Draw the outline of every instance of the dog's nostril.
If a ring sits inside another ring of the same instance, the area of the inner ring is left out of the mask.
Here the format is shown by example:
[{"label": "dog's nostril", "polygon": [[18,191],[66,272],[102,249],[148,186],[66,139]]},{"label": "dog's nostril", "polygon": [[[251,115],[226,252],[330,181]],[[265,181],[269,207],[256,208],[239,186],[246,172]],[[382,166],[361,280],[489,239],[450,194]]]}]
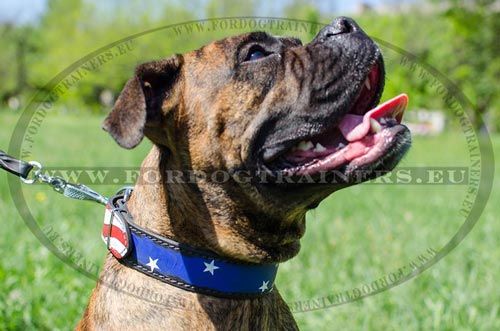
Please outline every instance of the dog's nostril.
[{"label": "dog's nostril", "polygon": [[330,38],[342,34],[346,34],[358,31],[359,27],[352,18],[344,17],[337,17],[332,23],[326,27],[325,32],[325,37]]}]

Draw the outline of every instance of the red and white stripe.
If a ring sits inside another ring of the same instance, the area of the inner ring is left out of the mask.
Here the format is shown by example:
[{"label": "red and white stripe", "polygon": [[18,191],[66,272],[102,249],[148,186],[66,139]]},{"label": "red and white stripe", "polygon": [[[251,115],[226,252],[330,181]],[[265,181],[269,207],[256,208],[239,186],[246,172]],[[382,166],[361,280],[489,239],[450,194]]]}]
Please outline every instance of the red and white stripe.
[{"label": "red and white stripe", "polygon": [[115,217],[113,214],[112,209],[108,204],[106,208],[103,227],[102,230],[102,238],[109,250],[115,257],[119,259],[123,257],[128,251],[129,247],[129,239],[127,233],[126,225],[120,217]]}]

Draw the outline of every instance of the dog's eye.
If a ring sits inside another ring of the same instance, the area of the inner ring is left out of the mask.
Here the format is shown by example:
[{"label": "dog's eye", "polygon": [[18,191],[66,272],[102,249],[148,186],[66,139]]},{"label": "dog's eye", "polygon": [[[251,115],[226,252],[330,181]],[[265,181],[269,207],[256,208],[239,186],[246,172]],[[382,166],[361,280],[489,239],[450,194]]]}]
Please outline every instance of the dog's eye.
[{"label": "dog's eye", "polygon": [[272,53],[268,52],[261,47],[259,46],[253,46],[248,52],[247,57],[246,55],[245,61],[253,61],[258,60],[265,57]]}]

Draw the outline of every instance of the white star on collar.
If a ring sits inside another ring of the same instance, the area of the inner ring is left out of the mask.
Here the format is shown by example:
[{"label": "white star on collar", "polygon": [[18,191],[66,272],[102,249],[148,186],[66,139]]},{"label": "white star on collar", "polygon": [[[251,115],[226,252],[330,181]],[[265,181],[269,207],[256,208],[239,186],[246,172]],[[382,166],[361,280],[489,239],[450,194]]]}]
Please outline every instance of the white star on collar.
[{"label": "white star on collar", "polygon": [[160,269],[157,265],[158,259],[154,259],[154,261],[150,256],[149,259],[149,263],[145,264],[151,268],[150,271],[151,272],[152,272],[156,269],[160,270]]},{"label": "white star on collar", "polygon": [[266,291],[267,290],[269,290],[269,281],[263,281],[262,284],[262,286],[258,288],[260,289],[262,293]]},{"label": "white star on collar", "polygon": [[213,260],[209,263],[203,262],[205,266],[205,270],[204,268],[203,272],[210,272],[212,276],[214,275],[214,271],[220,268],[214,264],[214,260]]}]

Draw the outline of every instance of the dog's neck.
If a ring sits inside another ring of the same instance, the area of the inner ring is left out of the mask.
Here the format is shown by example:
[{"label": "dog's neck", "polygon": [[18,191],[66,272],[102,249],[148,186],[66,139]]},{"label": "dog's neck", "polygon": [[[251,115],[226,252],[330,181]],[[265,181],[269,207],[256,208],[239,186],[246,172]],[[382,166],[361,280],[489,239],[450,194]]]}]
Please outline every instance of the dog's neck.
[{"label": "dog's neck", "polygon": [[[136,186],[128,203],[128,209],[134,218],[134,222],[150,231],[194,247],[210,250],[224,257],[225,251],[218,241],[217,220],[212,217],[198,195],[187,185],[170,185],[161,181],[151,181],[152,178],[162,178],[162,156],[159,148],[154,147],[144,161]],[[139,287],[148,288],[154,293],[162,293],[170,297],[183,298],[180,302],[182,308],[160,314],[150,323],[155,326],[166,325],[171,329],[180,319],[186,329],[202,329],[206,328],[234,330],[238,329],[259,330],[271,330],[278,329],[285,325],[291,330],[297,330],[296,325],[287,306],[276,289],[267,295],[252,299],[226,299],[189,292],[161,283],[154,279],[118,264],[113,258],[108,257],[106,270],[112,271],[118,268],[120,273]],[[232,244],[244,251],[248,242],[233,235]],[[142,310],[152,309],[140,299],[123,297],[127,300],[137,300]],[[189,323],[180,316],[187,313],[197,315]],[[232,252],[225,255],[233,258]]]},{"label": "dog's neck", "polygon": [[[164,182],[165,169],[162,169],[162,153],[158,147],[154,146],[151,150],[143,162],[133,194],[128,203],[128,207],[133,217],[135,223],[147,229],[152,232],[186,244],[196,244],[196,239],[203,237],[201,231],[194,226],[195,219],[200,219],[204,217],[199,208],[195,208],[191,203],[193,197],[186,196],[187,192],[181,188],[179,184]],[[175,196],[180,198],[174,200],[169,197]],[[186,209],[190,209],[188,213],[183,213]]]},{"label": "dog's neck", "polygon": [[[252,241],[243,236],[249,233],[248,229],[235,229],[235,224],[248,224],[244,221],[247,216],[237,212],[233,202],[227,198],[224,190],[206,183],[180,183],[176,181],[168,182],[167,170],[180,170],[173,160],[165,158],[166,152],[155,145],[143,162],[134,191],[127,205],[136,223],[152,232],[192,247],[211,251],[221,256],[251,262],[277,262],[266,259],[266,253]],[[224,206],[223,212],[215,206]]]}]

